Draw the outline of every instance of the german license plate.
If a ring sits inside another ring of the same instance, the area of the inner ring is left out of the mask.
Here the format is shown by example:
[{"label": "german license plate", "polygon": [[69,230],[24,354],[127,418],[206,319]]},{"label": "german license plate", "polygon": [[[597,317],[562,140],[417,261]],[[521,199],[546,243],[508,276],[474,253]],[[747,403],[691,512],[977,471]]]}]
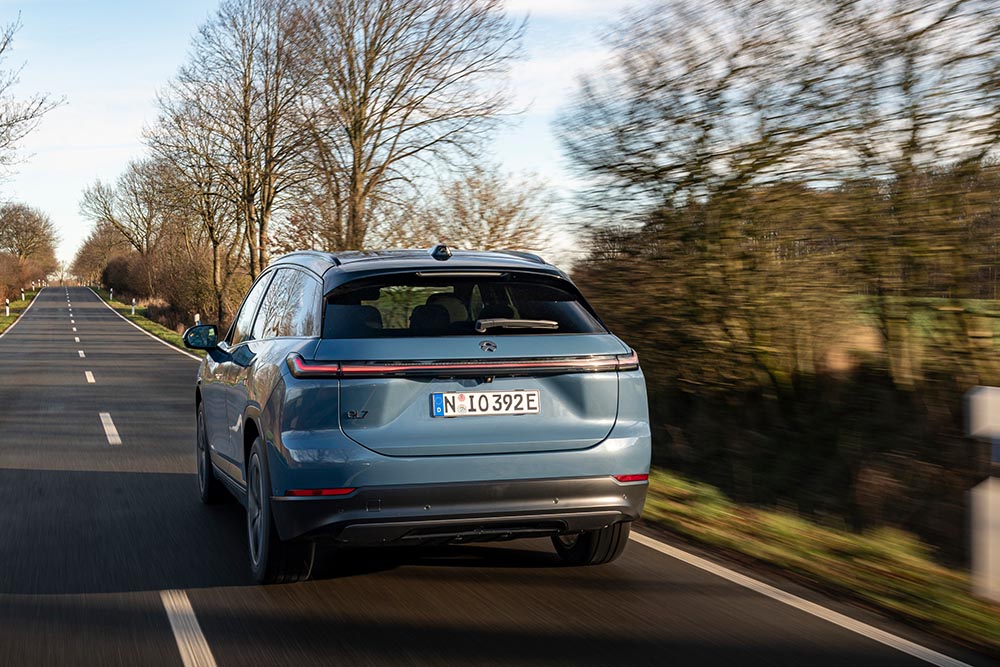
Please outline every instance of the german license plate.
[{"label": "german license plate", "polygon": [[508,391],[480,392],[445,392],[432,394],[432,416],[437,417],[463,417],[470,416],[503,415],[536,414],[540,412],[540,392],[536,390],[510,390]]}]

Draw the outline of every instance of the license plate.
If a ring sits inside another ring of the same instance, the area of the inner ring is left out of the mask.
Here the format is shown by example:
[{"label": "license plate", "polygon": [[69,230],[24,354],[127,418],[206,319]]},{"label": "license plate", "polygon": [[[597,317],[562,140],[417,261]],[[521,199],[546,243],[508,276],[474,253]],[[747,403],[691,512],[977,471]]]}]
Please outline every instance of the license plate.
[{"label": "license plate", "polygon": [[453,417],[502,415],[536,414],[540,412],[540,392],[536,390],[512,390],[508,391],[484,392],[448,392],[432,394],[432,416],[437,417]]}]

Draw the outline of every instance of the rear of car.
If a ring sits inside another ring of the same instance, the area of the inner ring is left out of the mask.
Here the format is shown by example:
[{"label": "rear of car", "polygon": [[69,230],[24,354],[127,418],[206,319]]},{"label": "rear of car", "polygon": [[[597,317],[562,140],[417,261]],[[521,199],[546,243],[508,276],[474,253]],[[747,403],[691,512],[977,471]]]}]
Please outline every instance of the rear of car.
[{"label": "rear of car", "polygon": [[[645,498],[650,452],[645,386],[635,353],[607,330],[569,280],[551,266],[514,258],[478,266],[474,257],[409,267],[371,259],[337,275],[324,299],[323,334],[309,357],[290,355],[283,391],[271,401],[280,418],[279,437],[271,470],[274,518],[282,539],[323,538],[347,545],[482,541],[552,535],[566,557],[579,562],[606,562],[622,552],[629,522],[638,518]],[[581,550],[581,537],[601,533],[600,544]]]},{"label": "rear of car", "polygon": [[506,540],[524,537],[551,537],[558,554],[571,563],[594,564],[612,561],[626,546],[630,522],[639,517],[645,499],[650,461],[650,441],[645,386],[635,353],[608,330],[564,273],[535,257],[519,253],[469,253],[438,246],[431,250],[340,254],[296,253],[277,259],[254,284],[224,341],[210,324],[187,331],[185,343],[206,350],[197,392],[199,489],[206,503],[224,486],[246,505],[252,571],[259,581],[290,581],[309,574],[318,540],[344,546],[395,545]]}]

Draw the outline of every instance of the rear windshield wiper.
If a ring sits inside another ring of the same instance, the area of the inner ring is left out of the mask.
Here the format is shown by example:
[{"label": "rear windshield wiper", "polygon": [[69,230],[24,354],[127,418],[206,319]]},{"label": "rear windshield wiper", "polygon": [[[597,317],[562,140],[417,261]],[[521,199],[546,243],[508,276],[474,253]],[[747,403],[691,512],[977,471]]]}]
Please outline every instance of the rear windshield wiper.
[{"label": "rear windshield wiper", "polygon": [[482,333],[492,328],[517,328],[540,329],[558,329],[558,322],[550,320],[514,319],[504,318],[490,318],[486,319],[480,319],[475,322],[475,331]]}]

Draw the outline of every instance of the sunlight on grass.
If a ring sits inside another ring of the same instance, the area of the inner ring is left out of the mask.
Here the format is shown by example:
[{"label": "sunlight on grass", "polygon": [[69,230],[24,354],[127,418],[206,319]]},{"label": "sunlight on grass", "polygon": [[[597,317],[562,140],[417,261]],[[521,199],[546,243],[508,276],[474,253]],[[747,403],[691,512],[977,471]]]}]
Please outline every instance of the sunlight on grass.
[{"label": "sunlight on grass", "polygon": [[693,482],[664,471],[653,471],[643,519],[704,544],[741,554],[780,568],[823,589],[848,596],[936,630],[945,635],[1000,652],[1000,608],[971,597],[968,573],[948,569],[931,560],[931,550],[910,534],[886,528],[863,534],[826,528],[785,512],[764,510],[738,505],[710,485]]}]

